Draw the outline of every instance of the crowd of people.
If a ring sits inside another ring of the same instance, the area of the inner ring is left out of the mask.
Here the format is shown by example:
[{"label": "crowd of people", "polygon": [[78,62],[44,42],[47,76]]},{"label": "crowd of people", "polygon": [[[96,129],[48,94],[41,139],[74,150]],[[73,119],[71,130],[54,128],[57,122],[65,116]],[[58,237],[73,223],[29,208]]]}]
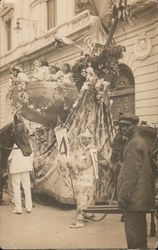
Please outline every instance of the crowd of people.
[{"label": "crowd of people", "polygon": [[[30,81],[43,81],[67,83],[68,82],[75,83],[78,89],[79,89],[83,86],[78,86],[77,84],[76,75],[76,71],[78,72],[80,71],[78,67],[78,64],[81,69],[80,76],[81,79],[82,77],[85,83],[85,81],[89,81],[96,76],[93,69],[91,65],[90,58],[88,55],[84,55],[82,54],[75,64],[71,67],[72,66],[68,63],[63,63],[60,67],[59,65],[54,63],[50,64],[48,62],[46,58],[41,58],[34,61],[33,66],[32,77],[30,80],[23,71],[22,67],[18,66],[12,66],[10,73],[11,73],[10,80],[10,82],[15,81],[24,82],[26,83]],[[83,80],[82,83],[83,85]]]},{"label": "crowd of people", "polygon": [[[153,175],[150,163],[147,145],[144,140],[139,134],[137,127],[139,121],[138,117],[134,115],[130,116],[121,115],[118,122],[119,127],[122,137],[126,141],[122,150],[122,154],[116,162],[111,158],[110,166],[112,166],[119,163],[120,167],[120,172],[118,177],[117,194],[119,208],[123,210],[127,243],[129,249],[141,248],[146,249],[147,247],[147,234],[146,211],[149,209],[154,207],[154,186]],[[84,221],[90,218],[82,212],[89,206],[95,204],[95,199],[97,176],[97,171],[92,158],[91,149],[96,150],[94,143],[93,145],[92,135],[87,128],[80,136],[79,140],[80,146],[80,151],[78,151],[70,159],[65,162],[70,172],[73,183],[73,189],[77,207],[77,213],[76,222],[71,224],[69,228],[79,228],[84,226]],[[32,171],[32,156],[28,158],[23,156],[19,149],[17,150],[13,150],[9,159],[10,165],[10,172],[14,195],[15,208],[12,213],[21,214],[22,212],[22,207],[20,193],[20,184],[21,182],[25,193],[25,205],[27,213],[31,213],[32,207],[31,190],[29,172]],[[107,164],[106,160],[103,165]],[[99,157],[97,162],[99,165]],[[90,217],[94,215],[91,213]]]},{"label": "crowd of people", "polygon": [[[154,193],[153,180],[147,146],[145,142],[138,133],[137,126],[140,119],[136,116],[127,116],[121,115],[118,124],[122,135],[125,141],[120,162],[120,172],[118,178],[118,188],[117,195],[119,207],[123,210],[125,222],[125,230],[128,248],[147,248],[147,237],[146,210],[154,207]],[[92,142],[92,136],[90,132],[86,130],[80,136],[81,151],[74,155],[74,160],[67,161],[67,165],[72,175],[74,183],[74,191],[77,207],[77,217],[75,223],[71,224],[70,228],[79,228],[84,226],[85,215],[82,211],[90,205],[95,204],[96,180],[95,174],[96,170],[94,164],[90,151],[91,148],[95,148]],[[52,82],[57,81],[73,81],[73,76],[70,65],[66,63],[63,64],[62,68],[54,64],[49,65],[46,59],[43,58],[34,62],[33,76],[32,81],[48,81]],[[23,213],[20,198],[20,183],[22,183],[25,193],[25,205],[27,212],[31,213],[32,207],[32,203],[30,193],[30,183],[28,180],[28,174],[25,176],[17,171],[13,173],[11,169],[15,167],[14,161],[14,155],[11,155],[12,160],[10,166],[10,170],[14,194],[15,210],[12,212],[19,214]],[[82,75],[89,82],[95,75],[88,56],[87,57],[83,55],[79,60],[79,66],[84,65],[82,68]],[[15,79],[21,82],[29,82],[29,80],[19,67],[12,67],[12,80]],[[111,165],[118,164],[111,159]],[[15,155],[19,151],[13,151]],[[22,173],[26,172],[23,168]],[[86,61],[86,68],[85,65],[85,59]],[[14,167],[11,167],[13,163]],[[27,173],[31,170],[30,168]]]},{"label": "crowd of people", "polygon": [[47,60],[48,59],[42,58],[38,60],[37,59],[34,63],[33,72],[33,79],[31,80],[35,81],[39,80],[40,81],[53,81],[51,82],[58,81],[72,81],[72,75],[69,63],[64,63],[61,68],[58,65],[54,64],[49,64]]}]

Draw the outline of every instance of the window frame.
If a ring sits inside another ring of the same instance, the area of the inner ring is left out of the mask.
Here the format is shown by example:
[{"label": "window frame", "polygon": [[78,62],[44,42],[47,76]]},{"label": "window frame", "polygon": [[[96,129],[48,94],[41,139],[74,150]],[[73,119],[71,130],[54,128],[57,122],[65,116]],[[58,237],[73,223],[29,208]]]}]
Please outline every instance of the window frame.
[{"label": "window frame", "polygon": [[47,0],[46,5],[47,3],[47,8],[46,6],[47,10],[47,30],[49,30],[53,28],[57,25],[57,0]]},{"label": "window frame", "polygon": [[6,39],[6,50],[9,51],[12,49],[12,22],[11,18],[9,19],[6,21],[5,20],[5,25]]}]

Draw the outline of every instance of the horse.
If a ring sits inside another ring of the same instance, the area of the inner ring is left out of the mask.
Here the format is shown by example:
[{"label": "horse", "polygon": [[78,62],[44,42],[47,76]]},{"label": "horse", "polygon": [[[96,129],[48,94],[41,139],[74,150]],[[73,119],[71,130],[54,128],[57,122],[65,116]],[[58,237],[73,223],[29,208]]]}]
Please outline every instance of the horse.
[{"label": "horse", "polygon": [[[30,156],[32,152],[32,150],[29,138],[29,131],[26,127],[24,123],[23,118],[17,114],[15,114],[13,118],[13,122],[10,123],[0,129],[0,204],[2,204],[3,193],[4,181],[4,176],[6,177],[5,173],[8,165],[8,159],[10,154],[12,150],[21,149],[23,155],[26,156]],[[16,147],[13,145],[16,144]]]},{"label": "horse", "polygon": [[[149,127],[145,126],[139,126],[138,129],[139,133],[145,141],[147,145],[148,149],[149,156],[152,170],[153,171],[155,186],[158,178],[158,164],[157,160],[158,154],[158,128]],[[151,213],[151,219],[150,236],[154,237],[155,235],[156,237],[156,227],[154,219],[154,213]],[[155,187],[155,189],[155,195],[157,195],[156,193],[157,191]]]}]

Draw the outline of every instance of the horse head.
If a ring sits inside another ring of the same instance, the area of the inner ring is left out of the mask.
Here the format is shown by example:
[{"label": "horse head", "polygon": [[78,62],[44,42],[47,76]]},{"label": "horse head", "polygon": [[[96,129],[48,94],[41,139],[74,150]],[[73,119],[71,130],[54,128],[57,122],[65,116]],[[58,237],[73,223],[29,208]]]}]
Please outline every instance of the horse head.
[{"label": "horse head", "polygon": [[29,131],[26,127],[22,118],[22,117],[16,114],[15,113],[14,118],[13,124],[12,137],[14,142],[21,150],[24,156],[28,156],[31,155],[32,151],[30,142],[29,137]]}]

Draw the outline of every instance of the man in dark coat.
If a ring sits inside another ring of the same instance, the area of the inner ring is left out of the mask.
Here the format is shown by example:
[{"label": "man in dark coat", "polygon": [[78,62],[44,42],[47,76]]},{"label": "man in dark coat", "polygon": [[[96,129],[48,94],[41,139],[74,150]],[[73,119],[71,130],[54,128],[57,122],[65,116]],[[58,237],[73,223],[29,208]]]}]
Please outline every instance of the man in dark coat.
[{"label": "man in dark coat", "polygon": [[119,122],[123,135],[127,137],[128,141],[124,149],[123,156],[123,163],[118,180],[118,197],[119,207],[124,210],[125,222],[125,230],[128,248],[130,249],[141,248],[147,248],[147,232],[146,215],[145,210],[153,208],[154,204],[154,184],[152,171],[151,169],[147,146],[145,142],[138,133],[137,129],[137,125],[139,121],[139,117],[132,115],[134,116],[121,116]]}]

